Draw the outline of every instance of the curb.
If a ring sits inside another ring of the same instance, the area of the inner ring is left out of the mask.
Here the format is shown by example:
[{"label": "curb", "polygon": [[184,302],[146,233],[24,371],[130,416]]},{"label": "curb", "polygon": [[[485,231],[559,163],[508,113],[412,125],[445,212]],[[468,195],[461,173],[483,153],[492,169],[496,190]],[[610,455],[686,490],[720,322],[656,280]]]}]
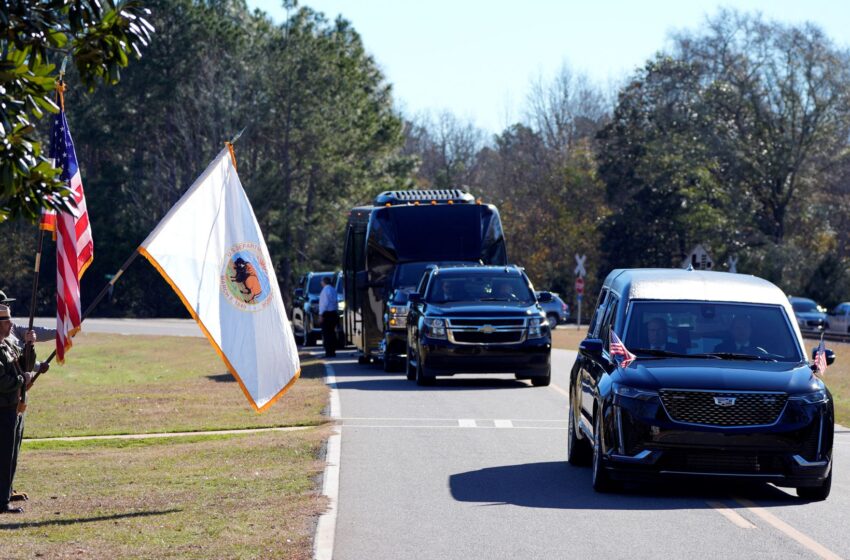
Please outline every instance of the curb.
[{"label": "curb", "polygon": [[[338,510],[339,481],[341,446],[341,429],[338,425],[333,428],[332,435],[328,438],[326,460],[326,466],[323,477],[322,495],[328,498],[328,506],[325,512],[320,515],[317,525],[314,541],[313,556],[314,560],[331,560],[333,556],[335,533]],[[329,416],[334,420],[341,418],[341,412],[339,395],[336,385],[335,373],[332,365],[325,362],[326,376],[325,381],[330,389],[329,404]]]}]

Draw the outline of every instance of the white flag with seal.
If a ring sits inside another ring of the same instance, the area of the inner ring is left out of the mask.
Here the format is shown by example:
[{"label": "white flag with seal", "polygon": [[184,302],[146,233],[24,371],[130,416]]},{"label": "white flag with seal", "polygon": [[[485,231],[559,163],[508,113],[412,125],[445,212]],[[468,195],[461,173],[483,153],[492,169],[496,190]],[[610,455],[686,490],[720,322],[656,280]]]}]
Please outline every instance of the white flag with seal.
[{"label": "white flag with seal", "polygon": [[199,325],[257,412],[263,412],[288,390],[301,373],[297,349],[281,296],[274,269],[260,228],[237,174],[230,150],[226,146],[140,246],[139,250],[167,280]]}]

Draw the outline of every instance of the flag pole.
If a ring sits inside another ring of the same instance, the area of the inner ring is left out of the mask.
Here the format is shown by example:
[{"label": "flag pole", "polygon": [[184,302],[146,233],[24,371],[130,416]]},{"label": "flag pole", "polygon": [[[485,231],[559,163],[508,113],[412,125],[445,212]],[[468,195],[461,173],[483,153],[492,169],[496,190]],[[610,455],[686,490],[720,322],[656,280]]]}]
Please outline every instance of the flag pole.
[{"label": "flag pole", "polygon": [[[121,267],[104,287],[98,295],[86,309],[80,319],[81,323],[87,318],[94,309],[103,299],[121,276],[132,263],[138,255],[138,249],[136,249],[126,260]],[[44,362],[50,363],[56,354],[55,349]],[[37,379],[40,373],[37,373],[33,379],[33,383]]]}]

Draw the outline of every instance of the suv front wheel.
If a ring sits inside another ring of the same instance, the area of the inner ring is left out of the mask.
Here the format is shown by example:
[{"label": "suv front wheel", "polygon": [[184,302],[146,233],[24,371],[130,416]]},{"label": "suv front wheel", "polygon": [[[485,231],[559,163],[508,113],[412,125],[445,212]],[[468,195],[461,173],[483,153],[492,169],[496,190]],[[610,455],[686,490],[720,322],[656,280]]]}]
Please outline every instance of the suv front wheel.
[{"label": "suv front wheel", "polygon": [[602,414],[600,410],[596,412],[594,424],[594,439],[592,457],[592,485],[595,491],[602,493],[608,493],[614,491],[616,488],[614,483],[605,469],[603,464],[602,433]]}]

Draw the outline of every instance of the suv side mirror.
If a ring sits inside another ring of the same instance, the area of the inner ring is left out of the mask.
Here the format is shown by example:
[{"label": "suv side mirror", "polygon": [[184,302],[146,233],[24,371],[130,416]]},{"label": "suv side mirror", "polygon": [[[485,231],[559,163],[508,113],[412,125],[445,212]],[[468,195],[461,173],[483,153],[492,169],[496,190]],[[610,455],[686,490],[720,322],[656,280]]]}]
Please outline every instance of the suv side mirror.
[{"label": "suv side mirror", "polygon": [[297,288],[294,293],[294,297],[297,299],[300,299],[304,297],[304,290],[301,288]]},{"label": "suv side mirror", "polygon": [[554,300],[553,299],[552,294],[548,292],[545,292],[540,294],[538,298],[538,302],[541,303],[549,303]]},{"label": "suv side mirror", "polygon": [[585,338],[579,345],[579,352],[586,357],[598,359],[601,357],[603,348],[603,341],[600,339]]},{"label": "suv side mirror", "polygon": [[421,294],[418,292],[409,292],[407,298],[408,296],[408,301],[410,305],[413,305],[418,303],[421,302]]},{"label": "suv side mirror", "polygon": [[[830,349],[825,349],[826,361],[827,365],[832,365],[836,358],[834,351]],[[817,347],[812,349],[812,358],[814,361],[817,351]]]}]

